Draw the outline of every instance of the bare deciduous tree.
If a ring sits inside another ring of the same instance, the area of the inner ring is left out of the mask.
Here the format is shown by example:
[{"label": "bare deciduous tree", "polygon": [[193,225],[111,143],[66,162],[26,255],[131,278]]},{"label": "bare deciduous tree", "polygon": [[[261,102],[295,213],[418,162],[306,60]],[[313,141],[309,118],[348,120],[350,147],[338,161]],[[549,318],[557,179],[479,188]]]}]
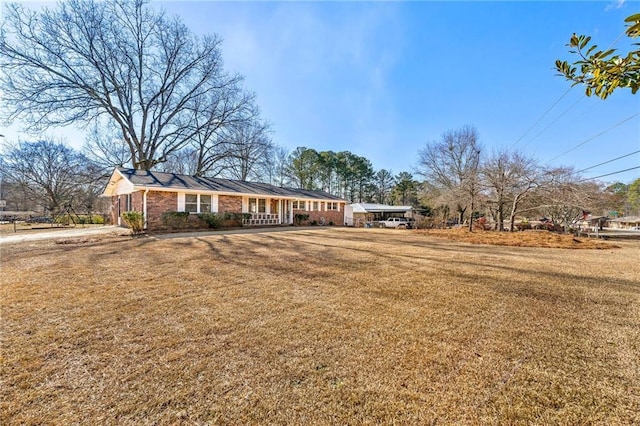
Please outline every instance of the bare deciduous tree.
[{"label": "bare deciduous tree", "polygon": [[[432,183],[448,193],[459,215],[459,222],[463,222],[465,212],[471,207],[470,215],[472,216],[476,198],[480,191],[479,178],[479,171],[481,147],[478,141],[478,134],[475,128],[471,126],[465,126],[460,129],[447,131],[442,135],[441,140],[429,143],[419,151],[418,164],[418,172],[427,178]],[[468,228],[472,228],[472,221],[470,217]]]},{"label": "bare deciduous tree", "polygon": [[186,150],[193,158],[193,175],[204,176],[214,176],[227,169],[229,165],[223,164],[233,153],[233,143],[231,135],[235,135],[238,129],[251,125],[259,116],[258,108],[254,106],[254,95],[243,92],[235,85],[231,85],[222,90],[216,91],[209,96],[199,99],[195,102],[192,110],[194,119],[194,133]]},{"label": "bare deciduous tree", "polygon": [[231,178],[243,181],[258,177],[261,162],[268,157],[270,151],[273,147],[270,134],[271,132],[269,124],[254,118],[229,127],[225,132],[223,137],[228,147],[228,154],[223,160],[226,165],[225,174]]},{"label": "bare deciduous tree", "polygon": [[288,181],[286,169],[289,152],[285,147],[281,146],[273,145],[267,154],[264,160],[261,164],[261,175],[265,181],[276,186],[283,187],[287,185]]},{"label": "bare deciduous tree", "polygon": [[482,176],[489,203],[495,210],[498,230],[503,231],[505,214],[509,214],[510,229],[514,230],[514,222],[524,199],[543,183],[544,173],[534,159],[526,157],[519,153],[510,153],[504,150],[495,152],[483,163]]},{"label": "bare deciduous tree", "polygon": [[227,113],[236,107],[225,104],[232,98],[236,100],[241,77],[224,73],[220,48],[221,39],[214,35],[197,37],[179,20],[151,7],[143,0],[70,0],[58,3],[55,8],[44,8],[37,12],[18,4],[9,4],[4,7],[4,17],[0,31],[0,82],[3,88],[4,119],[23,119],[34,129],[45,129],[50,126],[85,125],[105,117],[117,127],[129,150],[134,168],[150,169],[200,135],[205,134],[228,119]]},{"label": "bare deciduous tree", "polygon": [[4,147],[3,164],[3,176],[23,192],[23,196],[35,204],[54,214],[59,213],[67,206],[72,204],[74,196],[78,195],[79,191],[96,180],[94,173],[89,169],[90,163],[86,157],[70,148],[60,141],[44,140],[35,142],[20,142],[14,145],[8,145]]},{"label": "bare deciduous tree", "polygon": [[109,172],[115,167],[130,167],[132,163],[131,153],[126,143],[117,129],[112,126],[100,126],[97,122],[87,136],[82,153],[93,162],[104,170]]},{"label": "bare deciduous tree", "polygon": [[559,167],[551,170],[547,171],[547,182],[541,189],[540,197],[542,205],[540,211],[551,219],[555,223],[570,227],[576,220],[581,218],[584,212],[592,210],[597,205],[600,191],[598,182],[581,181],[579,177],[572,168],[566,167]]}]

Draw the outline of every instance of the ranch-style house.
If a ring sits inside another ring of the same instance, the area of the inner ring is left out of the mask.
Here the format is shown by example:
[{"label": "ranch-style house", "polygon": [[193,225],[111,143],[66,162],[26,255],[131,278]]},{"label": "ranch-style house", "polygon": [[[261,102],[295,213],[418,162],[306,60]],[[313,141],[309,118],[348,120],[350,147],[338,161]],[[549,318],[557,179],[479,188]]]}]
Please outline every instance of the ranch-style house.
[{"label": "ranch-style house", "polygon": [[115,168],[102,195],[112,199],[112,223],[122,225],[121,214],[127,211],[138,211],[143,213],[145,221],[145,229],[153,230],[166,228],[162,215],[167,212],[188,212],[194,215],[211,212],[224,213],[245,213],[242,225],[251,226],[293,224],[296,214],[309,216],[303,223],[310,223],[343,225],[345,200],[323,191],[317,191],[279,187],[264,183],[242,181],[122,168]]}]

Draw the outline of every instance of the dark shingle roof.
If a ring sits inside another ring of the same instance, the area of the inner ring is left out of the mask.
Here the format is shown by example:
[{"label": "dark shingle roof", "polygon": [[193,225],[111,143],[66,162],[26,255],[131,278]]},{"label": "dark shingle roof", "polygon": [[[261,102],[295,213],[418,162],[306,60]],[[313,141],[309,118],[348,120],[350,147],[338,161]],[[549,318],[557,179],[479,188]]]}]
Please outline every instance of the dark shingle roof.
[{"label": "dark shingle roof", "polygon": [[251,194],[279,197],[295,197],[300,198],[345,201],[324,191],[315,191],[291,188],[284,188],[265,183],[240,181],[227,179],[191,176],[178,174],[131,169],[118,168],[118,171],[136,186],[166,188],[181,190],[202,190],[228,193]]}]

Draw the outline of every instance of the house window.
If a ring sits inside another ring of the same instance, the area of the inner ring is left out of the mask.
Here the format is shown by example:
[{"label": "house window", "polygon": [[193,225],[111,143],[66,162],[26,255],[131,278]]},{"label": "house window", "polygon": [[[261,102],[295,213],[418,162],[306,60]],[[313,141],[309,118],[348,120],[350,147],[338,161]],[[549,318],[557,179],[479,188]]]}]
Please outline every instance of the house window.
[{"label": "house window", "polygon": [[336,202],[327,202],[326,205],[326,210],[328,211],[332,210],[337,211],[338,209],[338,203]]},{"label": "house window", "polygon": [[214,206],[212,204],[213,199],[212,195],[194,194],[185,194],[184,203],[184,211],[192,213],[208,213],[212,211]]},{"label": "house window", "polygon": [[211,195],[199,195],[200,199],[200,208],[199,212],[202,213],[207,213],[211,212]]},{"label": "house window", "polygon": [[252,213],[265,213],[266,211],[266,199],[263,199],[249,198],[249,212]]},{"label": "house window", "polygon": [[302,210],[306,210],[306,202],[304,201],[293,201],[293,209]]},{"label": "house window", "polygon": [[185,211],[188,212],[193,213],[197,213],[198,211],[198,194],[186,194],[185,197]]},{"label": "house window", "polygon": [[319,211],[319,202],[315,201],[317,202],[313,202],[313,209],[311,210],[315,211]]},{"label": "house window", "polygon": [[126,210],[124,211],[131,211],[133,210],[132,201],[132,194],[127,194],[126,197]]}]

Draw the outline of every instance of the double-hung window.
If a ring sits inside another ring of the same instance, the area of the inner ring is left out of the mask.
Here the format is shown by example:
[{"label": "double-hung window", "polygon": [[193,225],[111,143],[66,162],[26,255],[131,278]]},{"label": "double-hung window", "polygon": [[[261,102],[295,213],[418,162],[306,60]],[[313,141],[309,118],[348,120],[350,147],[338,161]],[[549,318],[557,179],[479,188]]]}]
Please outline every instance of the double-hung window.
[{"label": "double-hung window", "polygon": [[212,211],[212,195],[194,194],[185,194],[185,212],[196,213],[208,213]]},{"label": "double-hung window", "polygon": [[197,213],[198,211],[198,194],[185,194],[185,211],[188,212],[193,213]]},{"label": "double-hung window", "polygon": [[304,201],[293,201],[293,209],[298,210],[306,210],[306,202]]},{"label": "double-hung window", "polygon": [[336,211],[338,210],[338,203],[336,202],[327,202],[326,205],[326,210],[329,211],[333,210]]},{"label": "double-hung window", "polygon": [[200,213],[207,213],[211,212],[211,195],[199,195],[200,199],[199,206],[200,204]]}]

